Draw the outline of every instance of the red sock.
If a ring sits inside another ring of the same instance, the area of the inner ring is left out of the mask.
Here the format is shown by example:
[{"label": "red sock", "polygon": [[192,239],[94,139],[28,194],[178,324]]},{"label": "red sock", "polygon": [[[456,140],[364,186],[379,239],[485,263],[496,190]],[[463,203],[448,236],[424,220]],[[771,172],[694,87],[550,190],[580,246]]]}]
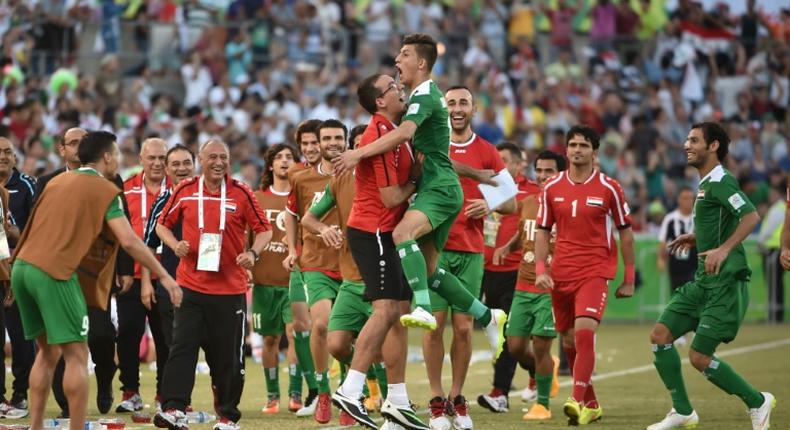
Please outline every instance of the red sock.
[{"label": "red sock", "polygon": [[536,387],[536,379],[532,377],[530,377],[529,380],[528,388],[534,391]]},{"label": "red sock", "polygon": [[585,406],[591,408],[595,408],[599,407],[595,394],[592,383],[590,383],[585,393],[584,400]]},{"label": "red sock", "polygon": [[575,340],[578,360],[576,360],[573,369],[573,378],[574,382],[572,396],[576,400],[580,402],[584,402],[586,391],[589,386],[595,362],[595,352],[594,348],[595,338],[595,333],[591,330],[577,330],[575,333]]},{"label": "red sock", "polygon": [[568,366],[568,367],[573,375],[573,373],[576,356],[576,348],[571,348],[565,347],[563,348],[565,353]]}]

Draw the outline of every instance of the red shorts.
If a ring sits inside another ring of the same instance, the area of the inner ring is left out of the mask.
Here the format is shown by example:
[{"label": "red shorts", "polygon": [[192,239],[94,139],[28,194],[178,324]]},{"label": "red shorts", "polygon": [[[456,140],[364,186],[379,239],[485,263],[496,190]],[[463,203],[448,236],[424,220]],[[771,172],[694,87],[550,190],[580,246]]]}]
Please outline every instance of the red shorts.
[{"label": "red shorts", "polygon": [[608,279],[595,277],[571,281],[555,281],[554,287],[551,291],[552,303],[555,319],[555,327],[557,332],[562,333],[574,327],[574,319],[580,317],[587,317],[601,321],[607,301],[608,289]]}]

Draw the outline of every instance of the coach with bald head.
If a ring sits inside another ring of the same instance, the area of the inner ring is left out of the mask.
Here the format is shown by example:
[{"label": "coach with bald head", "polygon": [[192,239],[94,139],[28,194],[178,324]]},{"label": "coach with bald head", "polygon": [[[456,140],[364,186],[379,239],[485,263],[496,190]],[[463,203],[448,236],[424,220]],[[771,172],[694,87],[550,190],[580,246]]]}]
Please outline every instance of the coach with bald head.
[{"label": "coach with bald head", "polygon": [[[202,175],[181,181],[166,204],[156,227],[156,232],[164,244],[173,250],[180,259],[176,278],[183,291],[182,305],[175,313],[172,344],[163,379],[163,410],[154,417],[154,424],[161,428],[180,428],[187,425],[185,410],[191,397],[199,348],[204,337],[204,347],[215,385],[215,409],[220,416],[215,430],[236,430],[241,414],[238,407],[244,384],[244,360],[241,349],[246,325],[247,270],[252,268],[272,236],[271,226],[249,186],[229,177],[230,155],[227,145],[219,140],[209,140],[200,148],[199,157]],[[182,238],[177,240],[171,229],[181,222]],[[246,248],[248,227],[255,235],[252,247]]]},{"label": "coach with bald head", "polygon": [[[148,310],[141,302],[141,272],[139,263],[135,263],[133,276],[121,276],[121,292],[116,295],[118,322],[117,347],[122,395],[122,399],[116,408],[118,413],[140,411],[143,407],[143,401],[140,395],[139,361],[139,344],[145,332],[146,317],[157,349],[157,403],[161,392],[161,380],[165,358],[159,356],[159,351],[166,351],[165,338],[162,331],[159,312]],[[165,173],[167,143],[161,138],[148,138],[142,142],[139,159],[143,171],[124,181],[124,197],[128,207],[130,224],[137,235],[142,239],[146,223],[152,206],[159,194],[168,189],[171,184]]]}]

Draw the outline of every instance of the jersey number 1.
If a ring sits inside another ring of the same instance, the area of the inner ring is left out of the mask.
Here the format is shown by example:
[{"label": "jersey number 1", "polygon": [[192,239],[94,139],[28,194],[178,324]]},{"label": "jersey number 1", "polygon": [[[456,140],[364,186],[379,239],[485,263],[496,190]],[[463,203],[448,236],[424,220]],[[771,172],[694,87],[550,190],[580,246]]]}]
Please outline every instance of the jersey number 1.
[{"label": "jersey number 1", "polygon": [[572,206],[572,217],[576,217],[577,211],[577,200],[573,200],[571,204]]}]

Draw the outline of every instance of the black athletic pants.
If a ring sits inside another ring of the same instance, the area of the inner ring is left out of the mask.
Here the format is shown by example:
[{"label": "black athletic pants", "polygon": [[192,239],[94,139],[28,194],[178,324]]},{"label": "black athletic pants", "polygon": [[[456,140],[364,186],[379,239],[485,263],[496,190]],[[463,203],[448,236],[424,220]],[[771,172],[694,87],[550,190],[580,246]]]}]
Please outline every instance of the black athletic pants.
[{"label": "black athletic pants", "polygon": [[208,295],[183,287],[183,299],[180,307],[174,311],[173,342],[165,369],[162,387],[163,409],[177,409],[183,411],[189,403],[195,380],[195,369],[198,359],[199,348],[203,345],[206,352],[206,360],[211,370],[213,385],[215,409],[218,415],[236,422],[242,417],[238,407],[244,387],[244,358],[243,349],[246,326],[246,298],[244,294],[234,295]]},{"label": "black athletic pants", "polygon": [[126,390],[138,392],[140,383],[139,372],[140,361],[139,354],[140,343],[145,331],[145,323],[147,318],[156,348],[157,374],[156,393],[161,394],[161,387],[163,371],[168,358],[169,349],[163,334],[159,311],[156,306],[150,310],[146,309],[141,302],[140,294],[141,290],[140,281],[136,279],[129,291],[123,294],[116,294],[118,321],[117,345],[120,374],[121,390]]},{"label": "black athletic pants", "polygon": [[[4,400],[10,400],[17,401],[26,400],[29,386],[29,377],[36,354],[34,341],[25,339],[18,307],[15,302],[8,307],[4,307],[2,303],[5,298],[5,289],[0,296],[0,335],[4,335],[7,329],[11,341],[12,357],[12,374],[14,378],[12,385],[13,393],[11,399],[5,399],[6,390],[5,386],[6,374],[4,369],[0,369],[0,397]],[[4,349],[0,347],[0,363],[5,363],[6,358]]]},{"label": "black athletic pants", "polygon": [[764,270],[766,283],[768,290],[768,321],[772,323],[782,323],[784,320],[784,270],[781,265],[781,249],[778,248],[769,250],[764,256]]},{"label": "black athletic pants", "polygon": [[[509,314],[514,295],[515,287],[518,275],[518,271],[497,272],[489,271],[484,271],[484,275],[482,283],[482,301],[490,308],[496,308],[501,309]],[[507,343],[505,343],[501,354],[494,365],[494,379],[493,383],[494,387],[500,390],[506,395],[509,393],[516,368],[517,363],[508,350]]]},{"label": "black athletic pants", "polygon": [[[106,311],[92,307],[88,308],[89,325],[88,338],[88,345],[92,360],[95,364],[95,374],[98,387],[111,387],[112,382],[117,368],[115,360],[115,346],[116,332],[115,327],[112,323],[109,303]],[[55,369],[53,380],[53,395],[62,411],[68,412],[68,403],[63,388],[63,379],[65,368],[65,361],[61,358]]]}]

